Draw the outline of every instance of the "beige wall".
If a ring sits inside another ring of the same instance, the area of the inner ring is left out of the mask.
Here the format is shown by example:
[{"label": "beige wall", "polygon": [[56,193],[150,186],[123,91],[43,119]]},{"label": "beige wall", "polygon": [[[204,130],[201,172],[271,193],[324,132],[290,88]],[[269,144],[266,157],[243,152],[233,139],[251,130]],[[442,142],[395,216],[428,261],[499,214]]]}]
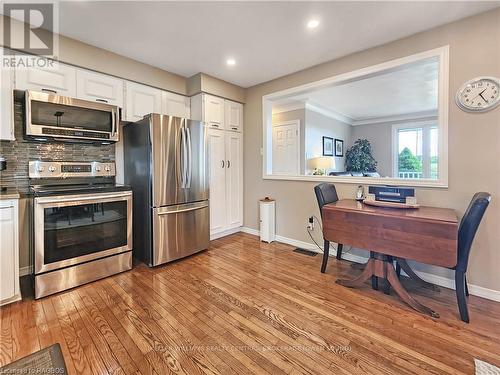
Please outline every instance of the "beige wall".
[{"label": "beige wall", "polygon": [[[351,126],[347,124],[314,111],[306,109],[305,142],[305,156],[306,160],[320,156],[322,156],[323,148],[323,136],[329,137],[334,139],[339,139],[344,141],[344,157],[333,157],[335,161],[335,167],[326,172],[337,171],[345,171],[345,152],[351,136]],[[306,174],[312,174],[311,166],[306,162]]]},{"label": "beige wall", "polygon": [[392,154],[391,156],[392,148],[391,144],[392,134],[392,124],[370,124],[368,125],[362,125],[352,126],[351,139],[346,149],[352,146],[357,139],[366,139],[370,141],[374,157],[377,162],[377,170],[381,176],[392,176]]},{"label": "beige wall", "polygon": [[237,102],[244,103],[245,101],[245,89],[230,83],[222,80],[203,73],[199,73],[187,79],[187,85],[186,93],[188,96],[192,96],[202,92],[210,93],[214,95],[229,99]]},{"label": "beige wall", "polygon": [[[262,96],[270,93],[405,56],[446,45],[450,45],[449,156],[449,189],[417,188],[417,197],[422,204],[454,208],[461,216],[475,191],[489,191],[493,196],[492,203],[477,234],[469,264],[469,279],[472,284],[500,291],[500,191],[500,107],[483,114],[471,114],[462,111],[455,105],[453,95],[463,82],[477,76],[488,75],[500,77],[500,8],[489,12],[453,23],[400,40],[364,51],[247,89],[245,114],[244,175],[245,188],[244,225],[257,230],[258,207],[257,200],[265,196],[276,198],[276,212],[277,234],[299,240],[311,242],[305,230],[308,216],[312,214],[319,215],[313,192],[313,182],[262,180],[262,158],[260,151],[262,144]],[[341,198],[353,197],[356,186],[349,184],[336,184]],[[424,267],[428,271],[450,277],[452,273],[438,268]]]}]

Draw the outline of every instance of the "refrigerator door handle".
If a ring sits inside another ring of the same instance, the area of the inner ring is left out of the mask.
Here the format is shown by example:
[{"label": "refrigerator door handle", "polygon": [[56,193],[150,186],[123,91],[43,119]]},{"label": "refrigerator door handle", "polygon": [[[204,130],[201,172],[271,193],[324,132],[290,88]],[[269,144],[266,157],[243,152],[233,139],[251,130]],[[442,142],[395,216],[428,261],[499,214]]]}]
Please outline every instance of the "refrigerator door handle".
[{"label": "refrigerator door handle", "polygon": [[192,168],[192,149],[191,140],[190,129],[186,126],[185,130],[187,137],[187,159],[188,161],[186,167],[186,178],[187,178],[185,187],[187,188],[191,188]]},{"label": "refrigerator door handle", "polygon": [[187,170],[187,156],[186,135],[186,130],[183,125],[181,128],[181,151],[182,153],[181,158],[181,162],[182,166],[181,169],[181,188],[186,188]]},{"label": "refrigerator door handle", "polygon": [[208,204],[204,204],[204,205],[197,206],[188,208],[172,210],[168,210],[159,212],[156,214],[159,216],[171,214],[175,214],[185,212],[197,210],[205,208],[209,207],[208,206]]},{"label": "refrigerator door handle", "polygon": [[[176,146],[175,154],[176,153],[175,159],[176,175],[176,181],[180,186],[182,188],[184,187],[183,172],[182,160],[183,152],[182,141],[183,143],[183,129],[184,128],[180,127],[177,133],[176,140],[175,144]],[[168,181],[165,182],[166,186],[168,186]]]}]

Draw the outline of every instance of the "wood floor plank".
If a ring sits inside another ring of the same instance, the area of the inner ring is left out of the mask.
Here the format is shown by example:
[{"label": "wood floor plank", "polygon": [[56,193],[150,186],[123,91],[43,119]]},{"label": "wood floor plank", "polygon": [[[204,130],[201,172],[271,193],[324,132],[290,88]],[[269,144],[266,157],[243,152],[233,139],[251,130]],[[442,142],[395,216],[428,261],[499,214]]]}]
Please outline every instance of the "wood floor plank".
[{"label": "wood floor plank", "polygon": [[471,324],[459,321],[454,292],[445,288],[438,292],[418,287],[404,278],[403,282],[411,294],[441,314],[441,319],[433,319],[413,311],[395,296],[372,290],[369,284],[359,289],[344,288],[334,283],[337,278],[353,277],[360,272],[352,269],[349,262],[330,259],[326,274],[320,273],[321,257],[310,257],[292,252],[292,246],[278,243],[262,244],[256,236],[240,233],[212,241],[210,249],[182,260],[154,268],[138,264],[133,270],[37,301],[28,299],[0,308],[0,366],[54,343],[60,343],[69,374],[128,374],[148,375],[183,374],[474,374],[474,357],[500,367],[500,304],[476,297],[470,297]]}]

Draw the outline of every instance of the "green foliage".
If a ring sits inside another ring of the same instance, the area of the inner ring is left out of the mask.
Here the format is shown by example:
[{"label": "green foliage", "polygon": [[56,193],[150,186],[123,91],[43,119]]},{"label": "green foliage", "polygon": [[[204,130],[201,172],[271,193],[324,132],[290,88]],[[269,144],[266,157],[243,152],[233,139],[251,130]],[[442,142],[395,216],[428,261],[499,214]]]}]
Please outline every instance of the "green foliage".
[{"label": "green foliage", "polygon": [[420,159],[414,155],[409,148],[405,147],[399,154],[399,171],[407,172],[422,172],[422,163]]},{"label": "green foliage", "polygon": [[376,170],[377,162],[374,158],[372,154],[372,150],[370,142],[366,139],[359,139],[355,141],[353,146],[349,148],[346,152],[346,170],[356,172],[375,172]]}]

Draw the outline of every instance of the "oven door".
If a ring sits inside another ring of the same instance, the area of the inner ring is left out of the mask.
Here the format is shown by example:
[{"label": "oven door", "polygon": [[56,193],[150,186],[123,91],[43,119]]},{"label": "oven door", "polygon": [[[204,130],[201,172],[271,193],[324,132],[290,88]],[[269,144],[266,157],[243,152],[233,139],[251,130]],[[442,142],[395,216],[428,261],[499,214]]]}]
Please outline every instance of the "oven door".
[{"label": "oven door", "polygon": [[41,273],[128,251],[132,250],[132,191],[124,192],[63,196],[38,197],[34,199],[34,256],[35,274]]}]

